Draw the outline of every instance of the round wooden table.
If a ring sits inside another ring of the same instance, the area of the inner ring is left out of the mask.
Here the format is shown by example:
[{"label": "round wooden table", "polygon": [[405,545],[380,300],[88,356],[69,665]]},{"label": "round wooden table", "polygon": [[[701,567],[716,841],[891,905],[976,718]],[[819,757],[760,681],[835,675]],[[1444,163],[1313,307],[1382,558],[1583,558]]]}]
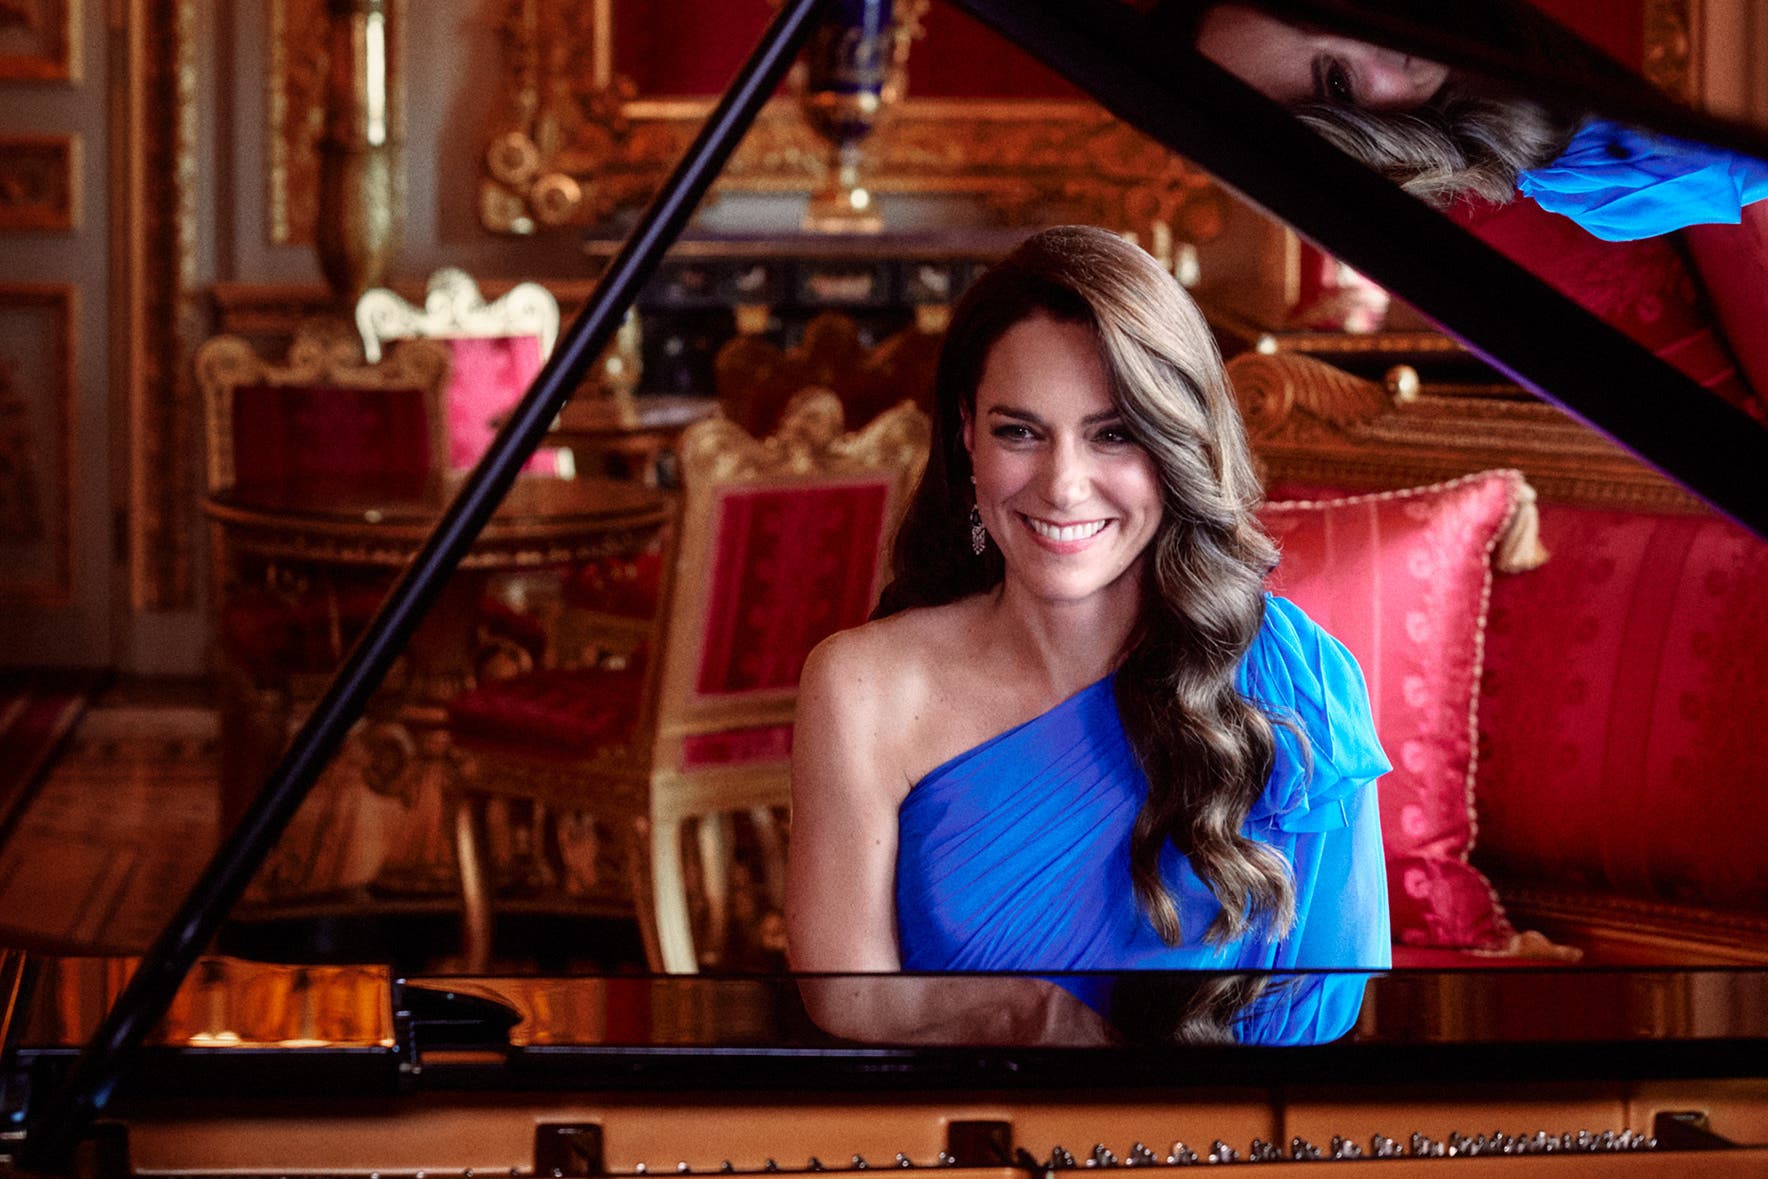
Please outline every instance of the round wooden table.
[{"label": "round wooden table", "polygon": [[[483,605],[494,581],[526,573],[541,575],[605,557],[632,554],[658,542],[674,511],[671,495],[629,480],[519,478],[440,593],[375,696],[350,744],[326,773],[360,778],[377,796],[401,799],[418,827],[443,823],[437,776],[447,745],[444,729],[447,702],[472,685],[485,654]],[[214,530],[219,610],[240,590],[280,594],[331,620],[330,656],[338,659],[360,625],[362,597],[376,600],[417,553],[463,479],[455,475],[414,482],[305,482],[287,486],[238,486],[210,495],[204,508]],[[224,658],[221,672],[222,822],[237,821],[282,753],[293,720],[310,705],[330,675],[307,673],[267,683]],[[455,890],[448,837],[436,828],[381,866],[376,883],[398,891]],[[306,863],[289,842],[299,843],[298,819],[285,841],[283,873],[292,889],[304,883],[316,889],[362,885],[348,870]],[[320,825],[314,832],[313,858],[336,853],[316,841],[347,837]]]}]

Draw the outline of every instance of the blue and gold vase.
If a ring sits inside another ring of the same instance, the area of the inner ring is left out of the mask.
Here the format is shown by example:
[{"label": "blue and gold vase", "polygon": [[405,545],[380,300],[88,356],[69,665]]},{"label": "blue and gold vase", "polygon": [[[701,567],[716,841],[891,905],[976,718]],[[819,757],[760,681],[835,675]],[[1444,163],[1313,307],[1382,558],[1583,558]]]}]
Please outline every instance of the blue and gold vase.
[{"label": "blue and gold vase", "polygon": [[831,158],[823,184],[811,196],[804,222],[804,229],[821,232],[878,232],[883,222],[862,179],[863,142],[904,91],[908,45],[918,31],[928,0],[833,0],[804,50],[798,85],[800,104],[810,125],[832,146]]}]

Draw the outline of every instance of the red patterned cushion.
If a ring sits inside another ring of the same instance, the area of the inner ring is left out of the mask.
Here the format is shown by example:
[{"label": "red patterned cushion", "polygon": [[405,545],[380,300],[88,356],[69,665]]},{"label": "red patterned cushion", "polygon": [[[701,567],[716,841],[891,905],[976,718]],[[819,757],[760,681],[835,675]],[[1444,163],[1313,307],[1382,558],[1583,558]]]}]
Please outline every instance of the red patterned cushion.
[{"label": "red patterned cushion", "polygon": [[1474,839],[1475,725],[1492,552],[1516,510],[1524,487],[1518,473],[1497,470],[1426,488],[1332,500],[1269,503],[1260,514],[1284,554],[1271,588],[1292,599],[1355,654],[1369,684],[1377,731],[1395,769],[1379,785],[1394,937],[1400,944],[1492,949],[1509,944],[1513,932],[1488,881],[1467,862]]},{"label": "red patterned cushion", "polygon": [[243,385],[233,392],[232,433],[236,485],[242,488],[286,486],[306,482],[347,482],[364,486],[385,486],[390,492],[420,487],[431,467],[429,419],[423,391],[415,388],[348,388],[324,386]]},{"label": "red patterned cushion", "polygon": [[1539,534],[1553,558],[1527,576],[1499,578],[1493,589],[1482,729],[1482,860],[1509,879],[1594,888],[1651,899],[1768,911],[1768,747],[1760,705],[1768,693],[1768,545],[1718,518],[1660,516],[1542,505]]},{"label": "red patterned cushion", "polygon": [[875,573],[889,487],[882,480],[754,490],[737,488],[724,492],[715,510],[716,532],[704,647],[695,682],[698,693],[710,695],[795,687],[808,652],[825,637],[866,620],[875,599]]},{"label": "red patterned cushion", "polygon": [[451,726],[456,734],[495,742],[542,755],[582,756],[630,738],[643,694],[641,669],[616,671],[545,669],[481,684],[450,701],[448,709]]}]

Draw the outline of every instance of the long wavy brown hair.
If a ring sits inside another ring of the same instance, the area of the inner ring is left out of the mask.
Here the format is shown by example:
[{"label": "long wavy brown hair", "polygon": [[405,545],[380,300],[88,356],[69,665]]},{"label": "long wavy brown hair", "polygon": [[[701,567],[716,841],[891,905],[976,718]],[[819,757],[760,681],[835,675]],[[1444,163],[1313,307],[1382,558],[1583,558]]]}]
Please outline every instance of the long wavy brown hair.
[{"label": "long wavy brown hair", "polygon": [[992,543],[977,557],[970,544],[971,460],[961,438],[991,348],[1009,328],[1036,314],[1085,325],[1093,332],[1109,376],[1112,398],[1132,437],[1150,454],[1160,474],[1163,516],[1147,551],[1142,609],[1114,681],[1118,711],[1151,789],[1131,835],[1132,883],[1149,920],[1170,945],[1183,940],[1177,907],[1159,872],[1160,851],[1171,841],[1223,905],[1204,937],[1219,943],[1261,926],[1273,940],[1286,934],[1294,920],[1294,885],[1288,864],[1271,848],[1242,834],[1242,824],[1267,782],[1275,758],[1272,719],[1235,689],[1236,670],[1263,622],[1265,578],[1276,562],[1275,548],[1252,514],[1262,493],[1217,348],[1196,306],[1172,276],[1140,249],[1101,229],[1062,226],[1035,234],[975,282],[954,309],[936,373],[933,444],[927,468],[896,539],[892,575],[876,615],[949,602],[989,590],[1004,579],[1003,560]]},{"label": "long wavy brown hair", "polygon": [[1520,96],[1470,91],[1465,83],[1452,81],[1426,104],[1410,110],[1371,110],[1347,104],[1312,102],[1294,107],[1297,117],[1332,144],[1426,202],[1443,207],[1464,196],[1475,196],[1500,205],[1514,198],[1522,171],[1547,165],[1565,150],[1582,119]]}]

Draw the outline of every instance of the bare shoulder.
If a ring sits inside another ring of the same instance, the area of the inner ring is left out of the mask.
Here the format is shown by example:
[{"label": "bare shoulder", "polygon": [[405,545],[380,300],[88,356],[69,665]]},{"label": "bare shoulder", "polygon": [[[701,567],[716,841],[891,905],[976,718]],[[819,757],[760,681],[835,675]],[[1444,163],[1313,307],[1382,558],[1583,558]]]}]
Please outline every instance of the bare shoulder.
[{"label": "bare shoulder", "polygon": [[891,790],[906,793],[915,759],[910,755],[924,735],[925,719],[935,714],[952,687],[947,683],[952,653],[964,634],[972,608],[967,601],[907,611],[831,636],[816,647],[805,664],[801,678],[797,742],[808,740],[814,748],[825,740],[838,741],[847,755],[861,759],[880,772],[877,778]]}]

